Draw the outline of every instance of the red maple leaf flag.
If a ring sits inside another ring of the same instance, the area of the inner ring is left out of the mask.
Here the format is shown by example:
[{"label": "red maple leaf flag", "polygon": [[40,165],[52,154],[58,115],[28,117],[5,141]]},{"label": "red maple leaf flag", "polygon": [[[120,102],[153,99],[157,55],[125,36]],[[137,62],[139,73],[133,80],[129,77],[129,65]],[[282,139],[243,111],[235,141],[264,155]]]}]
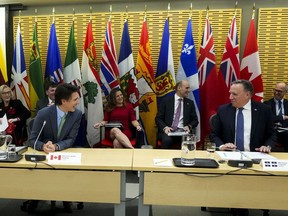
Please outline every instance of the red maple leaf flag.
[{"label": "red maple leaf flag", "polygon": [[241,79],[248,80],[252,82],[254,89],[254,94],[252,98],[254,101],[258,101],[259,102],[263,101],[263,81],[261,71],[260,61],[259,56],[257,40],[255,24],[254,19],[254,14],[253,16],[250,25],[246,41],[246,45],[244,51],[243,57],[241,63],[240,71],[240,75]]}]

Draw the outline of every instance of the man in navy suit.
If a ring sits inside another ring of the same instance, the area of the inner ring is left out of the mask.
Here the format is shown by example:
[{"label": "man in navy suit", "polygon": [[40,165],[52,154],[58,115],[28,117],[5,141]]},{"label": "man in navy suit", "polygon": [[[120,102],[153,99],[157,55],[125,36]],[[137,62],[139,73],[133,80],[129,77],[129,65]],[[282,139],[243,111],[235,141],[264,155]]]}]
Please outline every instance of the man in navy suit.
[{"label": "man in navy suit", "polygon": [[269,153],[277,140],[273,122],[273,115],[269,106],[261,103],[252,101],[251,98],[253,96],[254,90],[251,82],[244,80],[238,80],[233,82],[230,88],[230,97],[231,103],[220,106],[215,117],[215,124],[211,131],[210,138],[218,146],[220,150],[230,150],[237,149],[237,146],[235,142],[236,130],[236,118],[239,112],[239,108],[243,108],[244,122],[244,151],[257,151]]},{"label": "man in navy suit", "polygon": [[286,152],[288,152],[288,131],[278,129],[278,127],[288,128],[288,100],[283,98],[287,92],[287,87],[285,83],[281,82],[276,84],[274,89],[273,91],[274,97],[269,100],[264,102],[266,104],[270,106],[272,110],[273,114],[273,119],[275,124],[277,136],[277,142],[283,145],[285,153]]},{"label": "man in navy suit", "polygon": [[[52,152],[63,150],[72,147],[78,133],[79,128],[82,115],[81,111],[76,109],[77,104],[79,103],[79,99],[78,88],[70,84],[65,83],[57,86],[55,93],[55,104],[44,108],[39,111],[34,121],[32,131],[29,140],[30,147],[34,147],[38,150],[42,150],[47,153]],[[30,214],[36,209],[38,204],[38,200],[31,200],[28,205],[27,210]],[[63,202],[64,209],[71,214],[72,211],[71,202]],[[36,143],[36,139],[45,121],[46,123],[41,134],[40,135],[38,140]]]},{"label": "man in navy suit", "polygon": [[[190,91],[190,86],[188,80],[182,80],[177,83],[175,89],[176,87],[176,92],[174,96],[167,98],[163,100],[158,108],[158,112],[155,119],[156,123],[158,127],[158,135],[162,142],[161,148],[168,149],[172,147],[173,143],[177,143],[181,142],[181,137],[169,136],[168,137],[168,133],[180,129],[188,132],[192,132],[198,124],[198,120],[195,109],[194,102],[187,98]],[[180,102],[182,107],[181,111],[178,124],[173,126],[175,122],[176,112],[177,114],[177,108],[180,104]]]},{"label": "man in navy suit", "polygon": [[55,91],[58,84],[50,81],[47,81],[45,84],[45,92],[47,97],[43,98],[38,100],[36,104],[36,108],[35,113],[37,114],[39,110],[45,107],[49,106],[54,105],[55,97]]}]

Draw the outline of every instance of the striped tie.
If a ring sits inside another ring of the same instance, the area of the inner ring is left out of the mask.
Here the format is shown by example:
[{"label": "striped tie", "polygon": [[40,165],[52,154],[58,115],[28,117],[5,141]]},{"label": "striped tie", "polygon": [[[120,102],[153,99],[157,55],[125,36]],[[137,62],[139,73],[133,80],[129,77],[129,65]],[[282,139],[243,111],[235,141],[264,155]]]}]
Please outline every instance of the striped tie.
[{"label": "striped tie", "polygon": [[58,128],[57,137],[58,139],[60,137],[61,131],[64,124],[65,123],[67,114],[65,113],[62,117]]}]

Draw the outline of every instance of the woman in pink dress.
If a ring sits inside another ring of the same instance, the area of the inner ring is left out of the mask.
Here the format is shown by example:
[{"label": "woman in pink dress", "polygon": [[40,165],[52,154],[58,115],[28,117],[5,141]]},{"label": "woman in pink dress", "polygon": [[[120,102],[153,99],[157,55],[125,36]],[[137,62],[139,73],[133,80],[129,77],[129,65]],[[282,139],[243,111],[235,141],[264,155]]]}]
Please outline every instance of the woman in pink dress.
[{"label": "woman in pink dress", "polygon": [[133,147],[130,141],[132,138],[132,132],[130,128],[131,124],[135,127],[137,131],[141,131],[142,129],[139,123],[136,119],[135,113],[132,105],[126,102],[123,91],[120,89],[112,89],[109,96],[108,103],[105,110],[104,117],[103,121],[94,125],[95,129],[103,126],[109,122],[119,122],[122,124],[122,128],[115,127],[110,129],[111,130],[106,130],[106,138],[110,138],[113,142],[114,148],[133,148]]}]

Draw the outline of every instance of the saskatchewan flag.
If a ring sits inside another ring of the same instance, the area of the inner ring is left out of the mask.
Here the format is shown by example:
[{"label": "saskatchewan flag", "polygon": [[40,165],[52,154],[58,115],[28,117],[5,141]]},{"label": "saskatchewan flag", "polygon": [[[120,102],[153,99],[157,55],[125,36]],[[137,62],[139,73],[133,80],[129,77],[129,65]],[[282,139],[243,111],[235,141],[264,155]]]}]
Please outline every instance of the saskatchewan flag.
[{"label": "saskatchewan flag", "polygon": [[32,118],[35,114],[35,110],[36,104],[38,100],[44,97],[44,88],[43,79],[42,66],[41,62],[39,49],[37,35],[37,22],[35,22],[33,34],[33,37],[31,45],[30,57],[29,74],[29,85],[30,101]]}]

